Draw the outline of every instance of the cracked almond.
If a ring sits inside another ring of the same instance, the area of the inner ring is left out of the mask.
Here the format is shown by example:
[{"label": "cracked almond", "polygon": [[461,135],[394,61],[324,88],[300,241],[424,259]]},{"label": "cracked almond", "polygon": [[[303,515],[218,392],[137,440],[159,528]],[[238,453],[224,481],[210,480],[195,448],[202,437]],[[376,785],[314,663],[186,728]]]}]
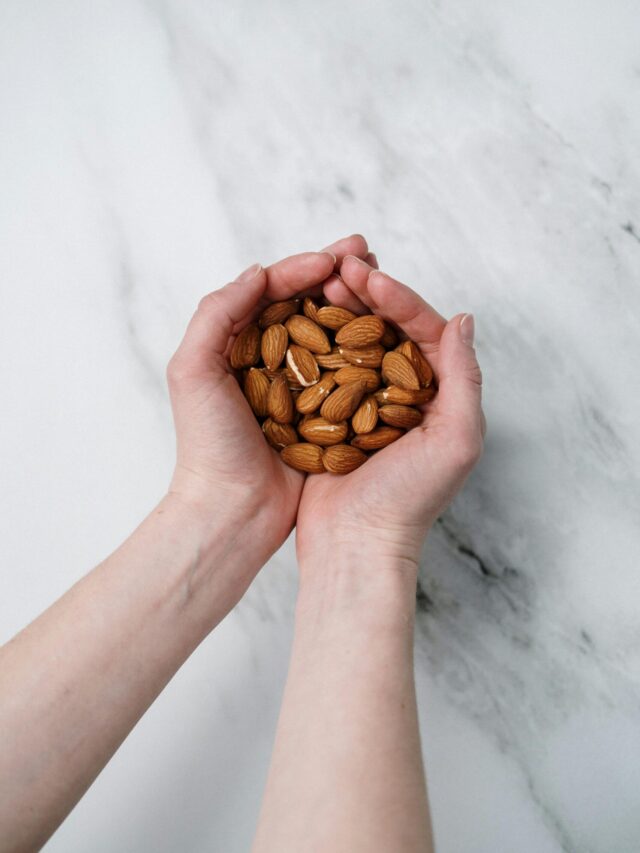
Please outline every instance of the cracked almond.
[{"label": "cracked almond", "polygon": [[320,372],[318,364],[310,351],[304,347],[293,344],[287,349],[286,358],[287,367],[297,382],[303,387],[307,387],[316,383],[320,378]]}]

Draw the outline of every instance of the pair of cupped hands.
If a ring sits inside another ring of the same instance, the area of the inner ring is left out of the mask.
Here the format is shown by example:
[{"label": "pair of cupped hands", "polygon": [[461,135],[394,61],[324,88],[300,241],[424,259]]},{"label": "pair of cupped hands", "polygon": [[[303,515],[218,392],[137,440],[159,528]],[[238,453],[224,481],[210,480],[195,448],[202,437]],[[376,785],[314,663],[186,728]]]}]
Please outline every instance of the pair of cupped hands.
[{"label": "pair of cupped hands", "polygon": [[[296,524],[299,565],[329,561],[338,553],[363,564],[385,562],[417,569],[422,542],[431,525],[458,491],[482,452],[484,421],[481,408],[481,375],[473,345],[474,317],[462,313],[447,321],[410,288],[378,270],[377,261],[361,235],[354,235],[338,241],[323,251],[293,255],[264,268],[255,264],[228,285],[203,297],[167,372],[177,436],[177,462],[169,493],[203,516],[242,528],[264,562],[283,542]],[[424,406],[424,423],[371,457],[364,465],[344,477],[327,474],[305,475],[287,467],[267,442],[228,363],[228,356],[235,336],[271,302],[306,295],[320,296],[359,315],[372,311],[395,325],[418,344],[434,370],[439,389],[435,398]]]}]

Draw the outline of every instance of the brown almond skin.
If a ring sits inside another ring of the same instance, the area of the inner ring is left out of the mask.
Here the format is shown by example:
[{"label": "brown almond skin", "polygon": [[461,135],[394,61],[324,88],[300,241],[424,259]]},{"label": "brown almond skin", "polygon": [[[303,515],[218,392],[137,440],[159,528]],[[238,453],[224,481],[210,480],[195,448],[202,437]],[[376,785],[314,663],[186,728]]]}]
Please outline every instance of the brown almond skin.
[{"label": "brown almond skin", "polygon": [[365,368],[379,368],[381,365],[386,352],[384,348],[378,344],[374,344],[367,347],[357,348],[350,348],[342,346],[339,347],[339,353],[348,363]]},{"label": "brown almond skin", "polygon": [[304,298],[303,305],[303,311],[304,315],[317,324],[321,324],[318,318],[318,313],[319,309],[316,303],[311,297],[308,296]]},{"label": "brown almond skin", "polygon": [[349,473],[362,465],[367,459],[366,454],[357,448],[350,445],[340,444],[327,448],[324,452],[322,458],[323,464],[325,469],[332,474],[343,475]]},{"label": "brown almond skin", "polygon": [[299,307],[299,300],[287,300],[284,301],[272,303],[263,310],[259,317],[259,325],[263,330],[274,324],[283,324],[290,316],[298,311]]},{"label": "brown almond skin", "polygon": [[250,324],[240,331],[235,340],[230,355],[230,363],[233,369],[240,369],[256,365],[260,357],[260,350],[261,334],[260,330],[256,324]]},{"label": "brown almond skin", "polygon": [[353,365],[348,366],[340,369],[335,373],[335,380],[338,385],[342,385],[355,381],[359,381],[364,383],[366,391],[375,391],[380,386],[381,378],[378,372],[369,368],[361,368]]},{"label": "brown almond skin", "polygon": [[343,442],[347,438],[348,432],[348,425],[346,421],[335,423],[329,421],[322,417],[307,417],[300,421],[297,428],[300,435],[308,442],[321,446],[329,446]]},{"label": "brown almond skin", "polygon": [[407,340],[398,345],[396,350],[406,357],[412,365],[418,377],[421,387],[427,387],[431,384],[433,377],[433,372],[431,367],[419,348],[413,341]]},{"label": "brown almond skin", "polygon": [[414,390],[410,390],[391,385],[375,392],[376,401],[381,405],[390,404],[413,405],[423,405],[435,396],[435,390],[433,386],[425,389]]},{"label": "brown almond skin", "polygon": [[335,331],[340,329],[353,320],[357,318],[357,315],[346,309],[333,305],[321,307],[318,312],[317,322],[326,327]]},{"label": "brown almond skin", "polygon": [[385,323],[385,329],[382,337],[380,340],[381,345],[387,350],[392,349],[398,344],[398,336],[394,328],[389,323]]},{"label": "brown almond skin", "polygon": [[330,370],[338,370],[351,364],[341,356],[337,348],[334,348],[330,354],[318,354],[315,356],[316,360],[320,367]]},{"label": "brown almond skin", "polygon": [[385,423],[390,426],[406,429],[411,429],[421,424],[423,420],[423,413],[413,407],[396,404],[389,404],[381,407],[378,411],[379,418]]},{"label": "brown almond skin", "polygon": [[281,450],[284,447],[298,442],[298,436],[293,426],[289,424],[281,424],[276,422],[269,418],[267,418],[262,425],[263,432],[269,444],[277,450]]},{"label": "brown almond skin", "polygon": [[384,320],[376,315],[371,314],[358,317],[352,320],[341,328],[336,335],[336,342],[341,346],[352,348],[358,348],[372,345],[378,343],[384,334],[385,328]]},{"label": "brown almond skin", "polygon": [[378,421],[378,405],[373,395],[368,395],[361,403],[353,415],[351,421],[354,432],[358,434],[370,433],[376,426]]},{"label": "brown almond skin", "polygon": [[365,392],[364,384],[358,382],[353,382],[340,386],[329,395],[322,405],[320,411],[321,415],[328,420],[336,423],[347,419],[351,417],[357,408]]},{"label": "brown almond skin", "polygon": [[325,470],[322,460],[323,453],[322,448],[316,445],[303,442],[290,445],[284,448],[280,453],[283,462],[294,469],[308,473],[323,473]]},{"label": "brown almond skin", "polygon": [[382,361],[382,376],[385,382],[389,385],[394,385],[409,390],[420,390],[420,383],[417,374],[409,360],[399,352],[393,351],[386,353]]},{"label": "brown almond skin", "polygon": [[318,364],[312,353],[306,348],[293,344],[288,348],[286,356],[287,367],[295,379],[302,386],[307,387],[316,383],[320,378],[320,372]]},{"label": "brown almond skin", "polygon": [[369,451],[378,450],[383,448],[400,438],[404,434],[403,430],[385,425],[377,428],[369,433],[355,436],[351,441],[352,445],[364,451]]},{"label": "brown almond skin", "polygon": [[323,329],[307,317],[303,315],[293,315],[286,321],[285,326],[290,336],[294,343],[307,349],[312,353],[327,354],[331,352],[331,345]]},{"label": "brown almond skin", "polygon": [[279,423],[292,423],[294,415],[294,408],[293,401],[290,390],[287,383],[287,379],[284,374],[280,374],[273,381],[270,386],[267,401],[267,407],[268,413],[271,419]]},{"label": "brown almond skin", "polygon": [[272,324],[263,332],[261,342],[261,351],[262,359],[267,369],[274,370],[280,366],[285,356],[288,344],[288,335],[285,327],[281,324]]},{"label": "brown almond skin", "polygon": [[244,388],[244,393],[255,415],[259,417],[263,417],[267,415],[267,402],[270,385],[269,380],[261,370],[251,367],[245,377]]},{"label": "brown almond skin", "polygon": [[325,372],[317,383],[303,390],[296,401],[296,407],[299,412],[303,414],[309,414],[318,410],[323,402],[335,386],[335,374],[331,372]]}]

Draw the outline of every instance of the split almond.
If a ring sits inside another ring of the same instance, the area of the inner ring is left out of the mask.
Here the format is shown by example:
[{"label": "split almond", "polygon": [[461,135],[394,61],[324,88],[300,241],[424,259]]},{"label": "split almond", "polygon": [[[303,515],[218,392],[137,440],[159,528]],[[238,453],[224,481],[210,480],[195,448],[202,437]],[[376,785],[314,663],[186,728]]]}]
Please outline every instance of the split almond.
[{"label": "split almond", "polygon": [[299,384],[303,387],[307,387],[316,383],[320,377],[320,373],[318,365],[314,357],[308,349],[294,344],[289,347],[286,354],[286,360],[287,366]]},{"label": "split almond", "polygon": [[312,417],[303,419],[298,426],[298,432],[303,438],[312,443],[322,446],[328,446],[341,443],[345,440],[348,434],[348,425],[346,420],[337,423],[331,422],[323,417]]},{"label": "split almond", "polygon": [[378,415],[381,420],[388,425],[405,429],[411,429],[421,424],[423,419],[423,414],[419,410],[409,406],[394,404],[389,404],[381,407],[378,411]]},{"label": "split almond", "polygon": [[266,367],[270,370],[274,370],[279,367],[285,356],[288,343],[288,336],[286,328],[281,324],[273,324],[266,328],[262,335],[261,344],[261,351],[262,359]]},{"label": "split almond", "polygon": [[351,440],[352,445],[364,451],[372,451],[381,449],[395,441],[404,434],[403,430],[387,426],[381,426],[369,433],[358,435]]},{"label": "split almond", "polygon": [[331,345],[323,329],[317,324],[304,315],[292,315],[286,322],[285,326],[292,340],[298,345],[305,348],[313,353],[328,354],[331,350]]},{"label": "split almond", "polygon": [[233,344],[230,355],[230,362],[233,369],[241,369],[255,365],[259,361],[260,355],[260,345],[261,335],[259,327],[254,324],[250,324],[239,332]]},{"label": "split almond", "polygon": [[280,455],[285,464],[297,470],[308,473],[323,473],[325,469],[322,461],[323,455],[322,448],[314,444],[306,443],[297,443],[284,447]]},{"label": "split almond", "polygon": [[398,352],[397,351],[387,352],[382,361],[382,377],[386,382],[408,390],[419,390],[420,386],[420,382],[414,368],[410,362],[405,356]]},{"label": "split almond", "polygon": [[365,391],[364,385],[361,382],[357,381],[340,386],[329,395],[322,405],[320,412],[323,417],[332,422],[336,423],[347,419],[352,416],[359,404]]},{"label": "split almond", "polygon": [[336,341],[341,347],[358,348],[370,346],[379,342],[385,331],[385,325],[383,319],[376,315],[371,314],[358,317],[350,321],[339,330],[336,335]]},{"label": "split almond", "polygon": [[340,444],[327,448],[322,455],[322,459],[324,467],[330,473],[342,475],[349,473],[354,470],[367,461],[367,457],[365,453],[353,446],[343,444]]}]

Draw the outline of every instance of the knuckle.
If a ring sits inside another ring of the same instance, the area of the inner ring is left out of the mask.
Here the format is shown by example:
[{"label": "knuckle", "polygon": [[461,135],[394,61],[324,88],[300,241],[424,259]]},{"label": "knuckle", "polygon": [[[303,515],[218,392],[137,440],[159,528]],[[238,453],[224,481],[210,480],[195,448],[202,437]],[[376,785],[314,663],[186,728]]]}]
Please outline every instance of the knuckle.
[{"label": "knuckle", "polygon": [[206,311],[215,310],[219,302],[219,298],[218,291],[214,291],[207,294],[201,298],[198,304],[198,311]]},{"label": "knuckle", "polygon": [[453,455],[456,467],[464,471],[469,471],[475,466],[482,456],[483,450],[483,438],[480,430],[472,430],[464,428],[454,435],[454,448]]}]

